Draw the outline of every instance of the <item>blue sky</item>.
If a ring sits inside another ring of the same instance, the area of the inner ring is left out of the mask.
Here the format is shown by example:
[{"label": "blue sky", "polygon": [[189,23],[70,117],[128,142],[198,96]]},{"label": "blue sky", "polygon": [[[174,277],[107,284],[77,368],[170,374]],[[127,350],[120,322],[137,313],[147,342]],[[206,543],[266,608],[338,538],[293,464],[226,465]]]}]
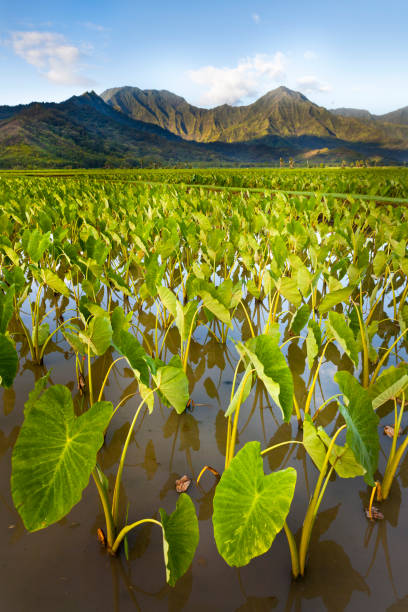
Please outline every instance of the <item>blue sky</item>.
[{"label": "blue sky", "polygon": [[339,2],[315,0],[224,1],[166,2],[85,0],[66,2],[44,0],[7,2],[0,0],[0,104],[26,103],[32,101],[59,101],[92,88],[98,93],[109,87],[132,85],[142,88],[167,89],[198,105],[209,106],[225,103],[236,104],[248,103],[280,84],[300,91],[315,102],[329,108],[343,106],[366,108],[375,113],[383,113],[408,105],[408,46],[407,42],[408,4],[407,0],[343,0]]}]

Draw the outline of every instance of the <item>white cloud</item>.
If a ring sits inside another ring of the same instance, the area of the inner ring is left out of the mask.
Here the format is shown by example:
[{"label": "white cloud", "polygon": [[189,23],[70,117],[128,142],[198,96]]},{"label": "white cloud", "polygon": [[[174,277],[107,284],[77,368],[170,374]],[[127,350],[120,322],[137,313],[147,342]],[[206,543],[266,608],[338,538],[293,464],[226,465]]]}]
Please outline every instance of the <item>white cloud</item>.
[{"label": "white cloud", "polygon": [[86,86],[92,83],[89,79],[80,74],[81,61],[83,53],[77,46],[70,44],[62,34],[50,32],[32,31],[16,31],[11,34],[11,44],[14,52],[28,63],[33,66],[50,81],[57,84],[66,85],[81,85]]},{"label": "white cloud", "polygon": [[297,80],[297,85],[302,91],[311,92],[328,92],[332,89],[330,85],[319,80],[316,76],[312,75],[308,75],[302,77]]},{"label": "white cloud", "polygon": [[277,52],[272,56],[260,54],[240,60],[235,68],[223,67],[205,66],[197,70],[190,70],[187,74],[192,81],[204,89],[201,99],[203,105],[236,104],[249,97],[255,96],[262,92],[276,85],[276,81],[281,81],[285,78],[286,58],[283,53]]},{"label": "white cloud", "polygon": [[261,20],[260,15],[256,13],[253,13],[252,16],[253,21],[257,24],[259,24]]},{"label": "white cloud", "polygon": [[304,58],[307,60],[315,60],[319,57],[317,55],[314,51],[310,50],[308,50],[304,52]]},{"label": "white cloud", "polygon": [[111,29],[102,25],[91,22],[83,22],[79,24],[88,29],[99,32],[106,32]]}]

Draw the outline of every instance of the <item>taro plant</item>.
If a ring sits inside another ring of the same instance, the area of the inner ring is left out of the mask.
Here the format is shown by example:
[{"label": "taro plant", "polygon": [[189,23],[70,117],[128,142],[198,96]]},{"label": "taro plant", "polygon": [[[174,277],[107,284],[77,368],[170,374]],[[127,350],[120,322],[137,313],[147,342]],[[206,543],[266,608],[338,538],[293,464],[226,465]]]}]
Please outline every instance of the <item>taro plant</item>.
[{"label": "taro plant", "polygon": [[23,292],[22,296],[14,296],[14,305],[16,315],[27,341],[32,359],[37,364],[42,364],[46,347],[56,333],[64,328],[68,322],[76,318],[76,316],[64,321],[51,332],[49,324],[46,320],[49,315],[56,309],[56,307],[42,315],[41,310],[41,301],[45,288],[49,287],[55,292],[69,299],[70,295],[69,289],[61,278],[51,270],[37,268],[31,264],[30,269],[32,274],[37,283],[37,287],[36,296],[34,302],[30,302],[30,310],[31,326],[26,326],[20,314],[20,310],[27,297],[27,292]]},{"label": "taro plant", "polygon": [[[322,428],[316,429],[309,414],[305,417],[303,442],[290,440],[273,446],[262,451],[259,442],[249,442],[232,458],[222,476],[215,492],[213,522],[215,539],[218,550],[228,564],[239,566],[246,565],[251,559],[267,551],[271,545],[277,533],[283,528],[287,537],[291,556],[293,577],[304,575],[311,534],[321,502],[333,471],[340,477],[347,478],[363,475],[368,484],[373,485],[378,459],[379,445],[377,428],[378,418],[374,413],[369,395],[348,372],[338,372],[335,377],[342,392],[344,403],[338,405],[346,424],[339,427],[331,438]],[[304,519],[299,544],[286,523],[294,493],[296,473],[292,467],[265,476],[262,465],[262,456],[283,445],[293,443],[303,444],[319,470],[319,476]],[[345,446],[337,446],[336,441],[343,430],[347,430]]]},{"label": "taro plant", "polygon": [[[376,482],[377,496],[378,501],[387,499],[398,467],[408,446],[408,434],[397,449],[398,438],[401,434],[401,423],[405,408],[406,390],[408,386],[408,368],[403,365],[396,367],[392,366],[383,372],[369,388],[369,393],[372,400],[373,409],[376,410],[388,401],[392,400],[394,405],[394,423],[392,427],[388,429],[392,438],[392,442],[386,465],[382,482]],[[402,405],[398,409],[398,401]]]},{"label": "taro plant", "polygon": [[[126,456],[137,419],[144,405],[153,411],[153,399],[156,392],[179,412],[184,411],[188,398],[188,383],[180,363],[175,361],[168,365],[152,360],[146,355],[136,339],[127,331],[123,312],[120,308],[112,318],[113,328],[108,316],[94,316],[84,331],[68,336],[80,352],[88,355],[88,382],[90,398],[90,408],[79,416],[75,415],[71,395],[68,389],[60,384],[44,390],[47,383],[47,376],[38,381],[25,406],[25,419],[13,451],[12,464],[12,494],[15,505],[28,531],[36,531],[57,521],[67,514],[79,500],[92,475],[100,497],[106,524],[106,533],[103,537],[108,551],[114,556],[131,530],[147,522],[160,526],[163,534],[163,548],[166,567],[166,579],[171,586],[190,566],[198,541],[198,524],[193,503],[187,495],[180,496],[175,511],[169,516],[161,509],[161,521],[151,518],[140,519],[134,522],[122,524],[120,518],[120,492]],[[97,464],[97,454],[103,444],[105,432],[114,414],[123,401],[114,410],[111,402],[103,401],[103,393],[112,365],[107,372],[97,401],[93,401],[91,355],[103,354],[112,341],[132,368],[139,385],[139,391],[142,398],[136,410],[124,443],[112,493],[109,489],[108,479]],[[150,372],[153,383],[149,389]]]},{"label": "taro plant", "polygon": [[0,290],[0,385],[8,389],[12,385],[18,369],[18,354],[7,330],[8,326],[13,314],[14,307],[13,303],[14,293],[14,285],[8,287],[5,292]]}]

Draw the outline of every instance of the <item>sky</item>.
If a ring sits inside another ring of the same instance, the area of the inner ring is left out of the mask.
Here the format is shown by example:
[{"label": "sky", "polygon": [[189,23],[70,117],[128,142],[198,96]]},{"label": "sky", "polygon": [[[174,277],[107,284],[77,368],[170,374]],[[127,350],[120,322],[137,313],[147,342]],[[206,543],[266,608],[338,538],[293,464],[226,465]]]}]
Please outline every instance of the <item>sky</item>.
[{"label": "sky", "polygon": [[13,2],[0,0],[0,105],[12,105],[34,101],[61,101],[90,89],[100,93],[108,88],[129,85],[145,89],[166,89],[184,97],[192,104],[209,107],[225,103],[234,105],[251,103],[268,91],[282,85],[301,92],[314,102],[327,108],[347,107],[364,108],[379,115],[408,105],[408,47],[407,40],[408,0],[341,0],[302,0],[204,1],[150,2],[135,0],[73,0],[66,2],[43,0],[17,0]]}]

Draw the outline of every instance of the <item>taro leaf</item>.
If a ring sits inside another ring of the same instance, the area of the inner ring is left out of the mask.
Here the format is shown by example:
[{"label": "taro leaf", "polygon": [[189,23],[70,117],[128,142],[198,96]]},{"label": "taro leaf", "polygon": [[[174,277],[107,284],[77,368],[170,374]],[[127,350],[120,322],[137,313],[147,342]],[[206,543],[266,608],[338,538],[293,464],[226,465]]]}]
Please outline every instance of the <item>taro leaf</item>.
[{"label": "taro leaf", "polygon": [[56,385],[46,390],[32,405],[26,416],[12,454],[12,470],[11,485],[13,501],[28,531],[37,531],[63,518],[81,498],[82,492],[89,482],[90,475],[96,463],[96,455],[103,442],[105,430],[109,423],[114,408],[110,402],[97,402],[87,411],[76,418],[70,392],[66,386]]},{"label": "taro leaf", "polygon": [[50,371],[42,377],[35,382],[35,385],[33,390],[29,392],[29,398],[24,406],[24,416],[27,416],[28,413],[35,404],[38,399],[44,390],[47,384],[51,372]]},{"label": "taro leaf", "polygon": [[178,414],[181,414],[185,410],[189,397],[189,383],[186,375],[182,368],[171,366],[164,366],[158,368],[155,376],[153,377],[162,398],[175,409]]},{"label": "taro leaf", "polygon": [[87,347],[84,341],[76,334],[71,333],[63,329],[63,335],[74,351],[75,353],[79,353],[85,355],[87,352]]},{"label": "taro leaf", "polygon": [[199,541],[199,533],[198,522],[194,505],[189,496],[185,493],[181,493],[180,497],[178,498],[175,511],[169,516],[164,509],[160,508],[160,513],[163,535],[163,544],[164,558],[166,569],[166,580],[170,586],[174,586],[179,578],[187,571],[191,564]]},{"label": "taro leaf", "polygon": [[329,332],[337,341],[357,367],[359,362],[358,347],[353,332],[347,324],[344,315],[333,311],[329,313],[329,321],[325,323]]},{"label": "taro leaf", "polygon": [[1,386],[8,388],[12,385],[18,369],[18,356],[15,347],[9,338],[3,334],[0,334],[0,382]]},{"label": "taro leaf", "polygon": [[132,312],[126,315],[120,306],[116,306],[111,315],[112,337],[113,342],[117,341],[120,337],[120,333],[122,330],[127,331],[129,327],[130,321],[132,316]]},{"label": "taro leaf", "polygon": [[161,286],[157,288],[160,299],[166,308],[171,314],[175,319],[177,316],[177,301],[178,301],[176,297],[172,291],[166,287]]},{"label": "taro leaf", "polygon": [[321,331],[319,326],[316,322],[311,320],[308,324],[308,334],[306,340],[307,357],[309,369],[311,369],[313,365],[315,359],[318,354],[321,344]]},{"label": "taro leaf", "polygon": [[112,327],[109,318],[102,316],[98,316],[92,318],[86,330],[79,333],[79,337],[86,345],[90,344],[91,354],[94,355],[103,355],[110,345],[112,338]]},{"label": "taro leaf", "polygon": [[[14,267],[10,270],[5,270],[4,273],[5,278],[9,285],[15,285],[15,292],[18,296],[22,291],[26,284],[25,276],[22,268],[20,267]],[[16,264],[19,266],[19,262]]]},{"label": "taro leaf", "polygon": [[136,376],[140,379],[143,384],[147,386],[149,385],[149,370],[146,359],[146,354],[143,348],[133,334],[123,329],[121,329],[112,340],[112,344],[117,351],[126,358],[131,367],[135,372]]},{"label": "taro leaf", "polygon": [[184,343],[188,339],[193,321],[195,315],[197,311],[197,306],[196,302],[190,301],[184,306],[177,300],[176,309],[176,325],[179,331],[181,339]]},{"label": "taro leaf", "polygon": [[47,270],[41,269],[41,278],[44,283],[49,286],[52,290],[57,292],[63,295],[68,298],[70,297],[70,293],[68,288],[65,284],[63,280],[55,273],[50,270],[46,269]]},{"label": "taro leaf", "polygon": [[244,566],[253,558],[266,552],[270,547],[277,533],[282,529],[293,498],[296,480],[296,472],[292,467],[265,476],[259,442],[253,441],[247,443],[237,454],[223,474],[215,492],[213,522],[215,539],[218,551],[230,566]]},{"label": "taro leaf", "polygon": [[249,279],[246,285],[247,290],[251,295],[257,299],[261,298],[260,297],[261,292],[259,288],[257,286],[253,279]]},{"label": "taro leaf", "polygon": [[0,333],[5,334],[7,330],[8,325],[12,317],[14,309],[14,300],[15,288],[13,284],[11,287],[9,287],[6,293],[0,292]]},{"label": "taro leaf", "polygon": [[408,305],[406,304],[399,310],[398,317],[398,321],[400,326],[401,332],[403,332],[407,329],[408,325]]},{"label": "taro leaf", "polygon": [[200,296],[203,301],[203,306],[209,310],[213,314],[223,323],[224,323],[230,328],[232,328],[230,314],[226,307],[217,299],[212,296],[208,291],[200,291]]},{"label": "taro leaf", "polygon": [[378,251],[375,256],[373,260],[373,269],[375,276],[379,277],[382,273],[387,262],[388,257],[384,251]]},{"label": "taro leaf", "polygon": [[348,287],[340,289],[331,292],[325,295],[320,304],[318,308],[321,315],[332,309],[336,305],[344,301],[348,300],[353,291],[354,287]]},{"label": "taro leaf", "polygon": [[257,337],[249,340],[245,345],[238,343],[237,348],[250,359],[256,371],[257,375],[264,384],[272,398],[282,411],[282,415],[285,421],[289,421],[291,417],[293,409],[293,396],[294,390],[292,374],[281,351],[277,342],[273,337],[266,335],[261,335]]},{"label": "taro leaf", "polygon": [[29,256],[32,261],[37,263],[41,258],[45,251],[51,244],[50,239],[50,231],[44,234],[37,229],[31,230],[33,231],[25,230],[23,237],[23,247]]},{"label": "taro leaf", "polygon": [[297,310],[292,320],[290,325],[290,329],[295,335],[299,335],[302,330],[308,321],[310,314],[310,309],[308,305],[304,304]]},{"label": "taro leaf", "polygon": [[325,446],[319,437],[317,431],[309,414],[306,414],[303,423],[303,443],[307,452],[319,470],[321,470],[323,466],[326,454]]},{"label": "taro leaf", "polygon": [[366,470],[365,480],[368,485],[374,486],[374,473],[377,468],[379,449],[379,444],[378,425],[379,419],[372,407],[372,403],[368,393],[349,372],[341,371],[335,374],[334,379],[338,384],[343,394],[348,400],[348,406],[339,405],[339,409],[346,422],[347,428],[346,440],[348,445],[354,453],[356,459]]},{"label": "taro leaf", "polygon": [[251,369],[251,365],[248,365],[245,371],[242,379],[225,413],[225,417],[231,416],[235,411],[237,407],[240,398],[241,398],[240,403],[244,403],[246,399],[247,399],[252,388],[253,380],[253,376],[251,375],[247,376]]},{"label": "taro leaf", "polygon": [[285,277],[281,277],[276,285],[277,290],[282,294],[285,299],[286,299],[297,308],[299,307],[302,301],[301,295],[299,291],[297,283],[294,279]]},{"label": "taro leaf", "polygon": [[372,405],[374,410],[378,409],[381,405],[398,396],[406,387],[408,383],[408,368],[391,366],[380,375],[373,384],[369,387],[368,391],[372,401]]},{"label": "taro leaf", "polygon": [[142,383],[143,382],[139,382],[139,390],[141,398],[144,400],[148,408],[149,414],[152,414],[154,406],[154,394],[150,388]]},{"label": "taro leaf", "polygon": [[[50,334],[50,330],[49,323],[44,323],[38,327],[38,346],[41,347],[46,341]],[[34,344],[36,341],[35,334],[35,330],[33,330],[32,333],[32,340]]]},{"label": "taro leaf", "polygon": [[[334,444],[329,460],[331,465],[334,465],[334,468],[339,477],[344,478],[351,478],[363,475],[367,472],[364,467],[358,463],[351,448],[349,448],[347,444],[344,447]],[[322,427],[319,427],[318,431],[318,435],[327,448],[329,447],[331,440]]]},{"label": "taro leaf", "polygon": [[297,271],[297,284],[303,296],[306,297],[310,294],[313,277],[306,267],[302,264]]}]

